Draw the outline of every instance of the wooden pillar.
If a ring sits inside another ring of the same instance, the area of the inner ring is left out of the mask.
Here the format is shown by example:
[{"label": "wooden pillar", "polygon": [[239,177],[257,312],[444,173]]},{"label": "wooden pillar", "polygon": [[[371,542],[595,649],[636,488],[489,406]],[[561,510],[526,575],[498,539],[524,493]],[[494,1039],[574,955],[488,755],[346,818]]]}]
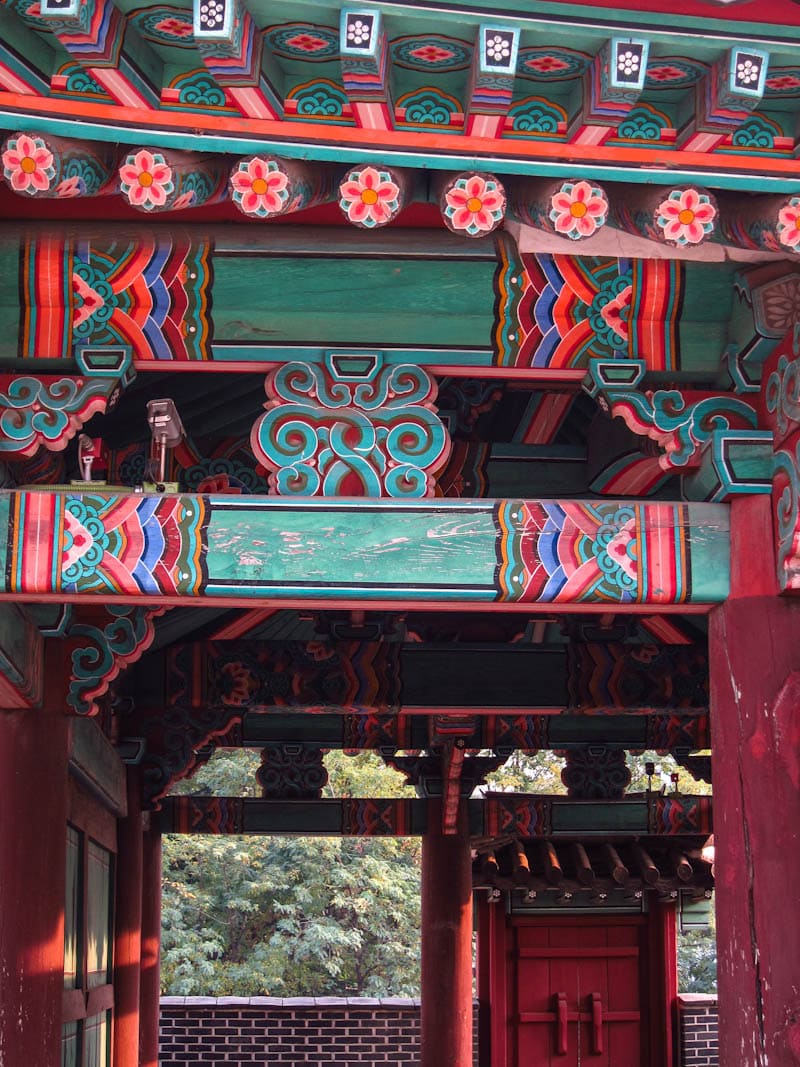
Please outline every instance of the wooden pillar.
[{"label": "wooden pillar", "polygon": [[506,1067],[508,1039],[508,924],[505,906],[502,900],[489,902],[485,897],[478,903],[478,932],[477,961],[480,1022],[479,1045],[481,1052],[481,1063],[487,1067]]},{"label": "wooden pillar", "polygon": [[143,837],[143,877],[140,997],[140,1067],[158,1067],[159,1024],[161,907],[162,863],[161,832],[154,825],[145,830]]},{"label": "wooden pillar", "polygon": [[473,1058],[472,1041],[473,994],[472,989],[472,896],[470,848],[466,817],[466,806],[462,800],[456,833],[444,835],[442,831],[442,804],[440,800],[428,800],[428,828],[422,839],[421,989],[422,994],[420,1067],[472,1067]]},{"label": "wooden pillar", "polygon": [[648,1022],[650,1049],[648,1062],[651,1067],[669,1067],[673,1064],[674,1026],[678,981],[677,952],[677,909],[675,904],[669,903],[651,904],[647,922],[647,950],[650,1015]]},{"label": "wooden pillar", "polygon": [[3,799],[0,820],[0,1063],[5,1067],[60,1067],[64,957],[64,923],[67,795],[68,721],[60,709],[0,711],[0,795]]},{"label": "wooden pillar", "polygon": [[115,1021],[114,1030],[114,1067],[139,1067],[142,924],[143,856],[143,826],[140,785],[137,771],[129,767],[127,795],[128,815],[119,822],[116,911],[114,950]]},{"label": "wooden pillar", "polygon": [[800,957],[800,911],[791,904],[800,880],[800,602],[777,596],[770,497],[735,498],[731,504],[732,563],[730,599],[712,613],[710,631],[711,709],[713,743],[715,868],[717,926],[720,1063],[759,1067],[787,1067],[800,1063],[800,990],[797,979],[797,961]]}]

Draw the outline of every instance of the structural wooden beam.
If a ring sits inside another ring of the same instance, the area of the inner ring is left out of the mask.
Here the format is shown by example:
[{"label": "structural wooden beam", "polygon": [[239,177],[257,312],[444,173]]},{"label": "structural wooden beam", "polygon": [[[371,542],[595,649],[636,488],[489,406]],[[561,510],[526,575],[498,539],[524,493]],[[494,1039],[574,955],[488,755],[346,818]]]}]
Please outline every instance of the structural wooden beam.
[{"label": "structural wooden beam", "polygon": [[569,138],[571,142],[587,145],[601,145],[613,134],[616,128],[632,109],[644,88],[649,50],[649,43],[645,38],[613,37],[601,47],[584,77],[582,108],[571,125]]},{"label": "structural wooden beam", "polygon": [[624,194],[613,198],[613,221],[616,226],[632,234],[650,239],[677,248],[697,247],[714,236],[718,231],[719,211],[715,197],[708,189],[695,185],[668,187],[627,187]]},{"label": "structural wooden beam", "polygon": [[124,199],[133,207],[146,213],[169,212],[213,203],[223,198],[227,191],[227,170],[222,159],[177,151],[160,151],[156,149],[141,148],[127,153],[118,169],[119,189]]},{"label": "structural wooden beam", "polygon": [[711,604],[725,599],[728,581],[728,522],[726,505],[553,501],[366,501],[265,497],[6,491],[0,493],[0,517],[11,533],[0,551],[0,594],[33,599],[158,597],[162,603],[217,601],[246,602],[254,598],[288,602],[455,603],[480,605],[530,603],[573,605]]},{"label": "structural wooden beam", "polygon": [[[425,833],[430,825],[441,835],[442,821],[441,802],[422,799],[375,798],[315,800],[270,800],[234,797],[175,796],[162,799],[160,811],[150,817],[163,833],[200,834],[260,834],[281,833],[326,836],[417,836]],[[490,794],[486,799],[465,802],[470,836],[512,836],[526,839],[573,838],[584,833],[613,832],[621,841],[646,834],[664,839],[686,835],[708,836],[711,831],[711,797],[686,795],[665,797],[655,793],[643,799],[612,801],[576,802],[559,795]],[[621,860],[614,873],[623,868]]]},{"label": "structural wooden beam", "polygon": [[16,132],[6,138],[2,147],[3,178],[14,192],[44,199],[68,199],[91,196],[108,195],[114,191],[113,176],[115,171],[116,151],[112,146],[34,133]]},{"label": "structural wooden beam", "polygon": [[30,28],[14,17],[9,8],[0,5],[0,90],[27,96],[45,96],[49,91],[50,81],[55,65],[55,55],[51,46]]},{"label": "structural wooden beam", "polygon": [[769,56],[765,51],[748,44],[742,44],[725,51],[695,86],[695,104],[693,116],[678,135],[677,146],[688,151],[712,151],[735,132],[760,105],[765,88]]},{"label": "structural wooden beam", "polygon": [[139,109],[154,109],[158,108],[164,64],[112,0],[41,0],[38,13],[44,25],[51,30],[70,54],[118,104]]},{"label": "structural wooden beam", "polygon": [[335,185],[330,168],[264,153],[241,158],[231,167],[229,179],[229,195],[243,215],[253,218],[270,218],[285,215],[330,201],[334,197]]},{"label": "structural wooden beam", "polygon": [[[234,710],[248,715],[246,733],[252,744],[267,740],[274,714],[306,711],[329,716],[336,710],[358,715],[425,715],[488,714],[500,717],[491,727],[471,718],[459,732],[469,747],[531,747],[531,740],[502,741],[504,733],[542,726],[534,716],[620,714],[638,718],[647,714],[704,715],[706,656],[697,646],[647,646],[646,655],[639,644],[569,642],[558,646],[517,641],[511,644],[459,642],[444,644],[350,641],[302,643],[236,640],[173,644],[167,652],[148,655],[148,668],[137,675],[136,700],[140,708],[183,705]],[[552,722],[547,731],[570,741],[595,734],[590,720],[581,736],[571,734],[577,724]],[[327,738],[337,720],[326,718],[318,725]],[[426,744],[400,741],[397,748],[418,748]],[[645,747],[675,747],[679,740]],[[284,731],[293,720],[284,718],[279,726]],[[630,723],[624,729],[637,731],[643,727]],[[602,724],[601,731],[614,730],[613,724]],[[307,729],[316,729],[313,717]]]},{"label": "structural wooden beam", "polygon": [[483,23],[479,26],[473,56],[465,108],[465,135],[498,138],[502,136],[507,113],[512,101],[519,46],[520,30],[514,26]]},{"label": "structural wooden beam", "polygon": [[382,227],[393,221],[409,203],[413,188],[413,175],[410,171],[377,163],[369,163],[350,169],[338,184],[339,206],[346,220],[361,229],[373,229]]},{"label": "structural wooden beam", "polygon": [[474,238],[487,236],[501,226],[506,214],[506,197],[504,185],[494,174],[482,174],[475,171],[466,171],[455,175],[445,175],[434,183],[434,197],[438,202],[444,223],[450,231],[461,236]]},{"label": "structural wooden beam", "polygon": [[361,129],[390,130],[394,127],[394,112],[390,83],[391,67],[388,42],[381,12],[376,10],[348,9],[342,10],[340,17],[340,51],[343,86],[350,102],[356,123]]},{"label": "structural wooden beam", "polygon": [[244,0],[219,0],[214,4],[194,0],[194,37],[204,63],[218,84],[225,89],[226,95],[246,118],[279,119],[283,116],[282,92],[276,82],[281,73],[275,64],[274,70],[269,64],[269,57],[265,50],[263,36]]},{"label": "structural wooden beam", "polygon": [[508,184],[508,211],[509,217],[540,230],[580,241],[597,233],[609,219],[609,198],[603,187],[596,183],[580,179],[552,182],[537,180],[516,179]]}]

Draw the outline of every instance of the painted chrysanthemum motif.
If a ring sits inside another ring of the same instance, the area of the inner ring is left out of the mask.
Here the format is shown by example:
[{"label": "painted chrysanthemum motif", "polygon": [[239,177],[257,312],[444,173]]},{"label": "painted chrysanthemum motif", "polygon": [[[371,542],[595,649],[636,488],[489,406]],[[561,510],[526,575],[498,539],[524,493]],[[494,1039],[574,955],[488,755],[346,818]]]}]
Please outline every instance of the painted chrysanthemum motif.
[{"label": "painted chrysanthemum motif", "polygon": [[339,206],[350,222],[370,228],[383,225],[389,222],[399,210],[400,189],[389,173],[367,165],[363,170],[352,170],[340,186],[340,197]]},{"label": "painted chrysanthemum motif", "polygon": [[682,190],[678,189],[670,191],[669,197],[659,205],[656,223],[662,231],[665,239],[680,246],[700,244],[713,231],[717,213],[716,208],[707,195],[699,193],[694,187]]},{"label": "painted chrysanthemum motif", "polygon": [[608,214],[608,201],[603,191],[585,181],[565,182],[551,198],[551,210],[549,216],[557,232],[573,239],[589,237],[605,224]]},{"label": "painted chrysanthemum motif", "polygon": [[4,176],[14,191],[32,195],[48,192],[56,173],[53,156],[41,138],[22,134],[8,140],[6,148],[2,155],[2,162],[4,170]]},{"label": "painted chrysanthemum motif", "polygon": [[162,154],[144,149],[128,157],[119,169],[120,187],[122,193],[134,207],[150,210],[164,206],[169,195],[174,191],[173,172]]},{"label": "painted chrysanthemum motif", "polygon": [[782,245],[795,251],[800,251],[800,197],[792,197],[787,204],[780,209],[778,214],[777,233],[779,241]]},{"label": "painted chrysanthemum motif", "polygon": [[282,213],[289,196],[288,185],[288,176],[279,169],[276,161],[255,157],[249,160],[240,161],[237,169],[231,175],[232,199],[243,213],[261,218]]},{"label": "painted chrysanthemum motif", "polygon": [[504,193],[495,180],[481,175],[460,176],[445,194],[446,205],[444,213],[454,230],[472,236],[492,232],[504,218],[506,202]]}]

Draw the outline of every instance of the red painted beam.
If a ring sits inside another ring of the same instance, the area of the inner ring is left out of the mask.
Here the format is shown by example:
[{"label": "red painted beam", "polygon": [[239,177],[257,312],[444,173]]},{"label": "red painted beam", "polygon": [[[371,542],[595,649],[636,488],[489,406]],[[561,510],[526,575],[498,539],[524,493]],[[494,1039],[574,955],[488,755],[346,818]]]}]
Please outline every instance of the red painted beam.
[{"label": "red painted beam", "polygon": [[[321,124],[243,118],[236,121],[236,136],[243,138],[269,139],[276,143],[297,143],[299,136],[313,155],[313,145],[333,144],[346,148],[367,148],[377,155],[383,149],[419,154],[426,153],[458,154],[468,160],[484,157],[492,160],[492,166],[502,170],[502,161],[553,161],[567,173],[572,166],[600,163],[625,167],[641,166],[708,170],[709,175],[735,173],[762,179],[768,175],[797,180],[797,160],[711,154],[698,152],[678,152],[669,148],[643,148],[516,140],[499,142],[493,138],[464,136],[455,139],[449,134],[417,131],[363,129],[339,126],[332,129]],[[122,128],[141,125],[142,109],[123,106],[34,97],[24,94],[0,93],[0,105],[7,112],[18,111],[36,117],[70,118]],[[159,113],[159,130],[196,136],[228,136],[231,131],[230,116],[171,113]]]}]

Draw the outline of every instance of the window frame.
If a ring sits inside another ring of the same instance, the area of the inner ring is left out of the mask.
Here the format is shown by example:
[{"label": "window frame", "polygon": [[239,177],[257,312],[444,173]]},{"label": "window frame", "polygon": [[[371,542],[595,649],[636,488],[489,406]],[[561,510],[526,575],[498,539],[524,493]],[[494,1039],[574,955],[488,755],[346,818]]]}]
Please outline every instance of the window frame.
[{"label": "window frame", "polygon": [[[72,830],[78,835],[76,971],[76,984],[74,988],[64,988],[62,996],[62,1027],[72,1023],[78,1023],[77,1064],[81,1067],[85,1056],[84,1027],[87,1021],[105,1012],[109,1012],[109,1047],[113,1049],[114,1003],[114,932],[117,860],[117,823],[115,817],[70,777],[66,833]],[[103,849],[110,855],[108,934],[108,982],[92,987],[88,985],[89,908],[89,884],[90,842]]]}]

